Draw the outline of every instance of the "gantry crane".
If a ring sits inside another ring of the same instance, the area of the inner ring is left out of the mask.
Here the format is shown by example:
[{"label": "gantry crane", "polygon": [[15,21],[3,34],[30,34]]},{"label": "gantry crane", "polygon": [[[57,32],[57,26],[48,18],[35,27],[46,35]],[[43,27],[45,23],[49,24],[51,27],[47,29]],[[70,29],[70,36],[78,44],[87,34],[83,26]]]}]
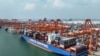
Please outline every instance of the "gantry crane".
[{"label": "gantry crane", "polygon": [[33,21],[31,19],[27,19],[29,20],[25,22],[25,28],[28,30],[32,30]]},{"label": "gantry crane", "polygon": [[[81,30],[75,31],[75,32],[68,33],[67,36],[70,36],[71,37],[81,36],[81,39],[82,39],[82,43],[85,44],[88,49],[89,54],[91,54],[92,50],[95,50],[96,51],[97,50],[97,46],[98,46],[98,32],[100,31],[94,27],[90,19],[86,19],[86,20]],[[93,38],[93,35],[95,34],[94,38]],[[87,34],[88,36],[86,36]],[[87,40],[87,43],[86,43]],[[86,37],[85,36],[86,36]],[[85,38],[86,38],[86,39]],[[84,39],[85,39],[85,40]]]},{"label": "gantry crane", "polygon": [[89,44],[88,48],[89,46],[88,52],[89,50],[89,54],[91,54],[92,50],[96,50],[95,51],[97,50],[98,42],[98,34],[99,30],[94,27],[91,20],[90,19],[86,19],[83,30],[83,31],[87,30],[86,31],[89,35]]},{"label": "gantry crane", "polygon": [[69,26],[63,25],[62,21],[60,19],[54,20],[53,19],[49,21],[45,20],[47,19],[42,20],[40,19],[39,21],[33,24],[33,29],[35,29],[37,31],[43,32],[47,32],[60,31],[61,32],[65,29],[69,28]]}]

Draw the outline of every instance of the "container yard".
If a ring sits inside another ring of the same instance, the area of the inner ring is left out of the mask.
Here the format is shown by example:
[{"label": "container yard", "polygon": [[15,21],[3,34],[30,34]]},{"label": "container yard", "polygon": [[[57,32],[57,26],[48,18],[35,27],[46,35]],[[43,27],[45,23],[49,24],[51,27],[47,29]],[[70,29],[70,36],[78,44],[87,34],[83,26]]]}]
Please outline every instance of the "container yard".
[{"label": "container yard", "polygon": [[100,0],[0,0],[0,56],[100,56]]},{"label": "container yard", "polygon": [[40,19],[36,21],[35,21],[31,19],[24,21],[23,21],[16,19],[9,20],[7,19],[0,19],[0,29],[1,29],[10,34],[15,34],[16,37],[16,35],[20,36],[20,39],[24,39],[25,42],[26,40],[26,44],[30,44],[34,47],[35,46],[38,50],[38,48],[42,50],[46,50],[44,51],[52,53],[55,55],[57,54],[57,56],[63,55],[64,56],[99,56],[100,50],[99,52],[100,46],[100,22],[98,21],[93,21],[90,19],[86,19],[83,21],[64,21],[60,19],[53,19],[49,20],[45,18],[44,19]]}]

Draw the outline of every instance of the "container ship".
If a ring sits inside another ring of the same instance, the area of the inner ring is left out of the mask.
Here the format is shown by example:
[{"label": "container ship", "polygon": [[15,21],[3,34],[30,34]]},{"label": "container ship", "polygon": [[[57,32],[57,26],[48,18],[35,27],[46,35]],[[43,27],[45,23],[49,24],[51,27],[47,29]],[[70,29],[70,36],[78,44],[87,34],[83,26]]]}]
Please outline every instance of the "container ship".
[{"label": "container ship", "polygon": [[62,56],[88,56],[90,54],[91,56],[92,51],[97,51],[98,45],[98,39],[100,32],[99,28],[94,25],[90,19],[86,19],[84,23],[82,24],[73,24],[63,23],[63,21],[61,19],[53,20],[54,19],[50,20],[45,19],[41,20],[41,19],[37,21],[33,21],[30,19],[27,21],[19,21],[15,19],[11,20],[13,21],[7,21],[7,20],[5,21],[1,20],[2,23],[0,23],[1,25],[2,26],[7,29],[8,28],[10,32],[15,32],[19,34],[20,35],[22,36],[20,37],[29,43],[37,47],[47,51],[50,52],[58,54]]}]

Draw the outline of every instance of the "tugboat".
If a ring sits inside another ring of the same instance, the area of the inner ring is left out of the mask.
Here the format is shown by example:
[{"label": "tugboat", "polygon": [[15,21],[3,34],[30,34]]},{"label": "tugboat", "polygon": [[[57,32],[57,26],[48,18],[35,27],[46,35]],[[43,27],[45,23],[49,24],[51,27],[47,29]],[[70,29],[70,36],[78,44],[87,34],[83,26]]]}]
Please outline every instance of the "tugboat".
[{"label": "tugboat", "polygon": [[7,28],[5,25],[4,30],[8,32],[9,28],[8,30],[8,26]]},{"label": "tugboat", "polygon": [[[46,23],[45,19],[42,23],[40,23],[41,21],[40,19],[39,23],[34,23],[33,27],[27,26],[31,28],[30,29],[28,28],[23,29],[25,30],[21,30],[25,32],[21,33],[21,38],[22,38],[28,42],[29,43],[35,46],[45,50],[49,52],[51,52],[62,55],[63,56],[88,56],[88,50],[84,44],[82,44],[82,42],[80,38],[81,37],[68,37],[63,35],[65,32],[66,34],[66,30],[64,33],[64,29],[67,29],[66,26],[60,24],[62,22],[59,20],[57,20],[56,26],[54,20],[50,20],[52,21],[50,23]],[[62,32],[63,29],[63,34]],[[59,25],[58,24],[59,21]]]},{"label": "tugboat", "polygon": [[8,28],[5,28],[5,31],[8,31]]}]

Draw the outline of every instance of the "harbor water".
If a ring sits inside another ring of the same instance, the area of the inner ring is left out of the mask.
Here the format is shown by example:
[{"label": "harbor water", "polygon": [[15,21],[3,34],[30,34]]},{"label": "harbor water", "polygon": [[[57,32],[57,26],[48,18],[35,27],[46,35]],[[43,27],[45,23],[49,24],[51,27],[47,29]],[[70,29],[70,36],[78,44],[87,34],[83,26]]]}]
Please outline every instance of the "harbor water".
[{"label": "harbor water", "polygon": [[27,43],[26,41],[22,40],[18,34],[15,34],[4,31],[4,29],[0,29],[0,56],[59,56],[57,54],[51,53],[48,52],[34,46]]}]

